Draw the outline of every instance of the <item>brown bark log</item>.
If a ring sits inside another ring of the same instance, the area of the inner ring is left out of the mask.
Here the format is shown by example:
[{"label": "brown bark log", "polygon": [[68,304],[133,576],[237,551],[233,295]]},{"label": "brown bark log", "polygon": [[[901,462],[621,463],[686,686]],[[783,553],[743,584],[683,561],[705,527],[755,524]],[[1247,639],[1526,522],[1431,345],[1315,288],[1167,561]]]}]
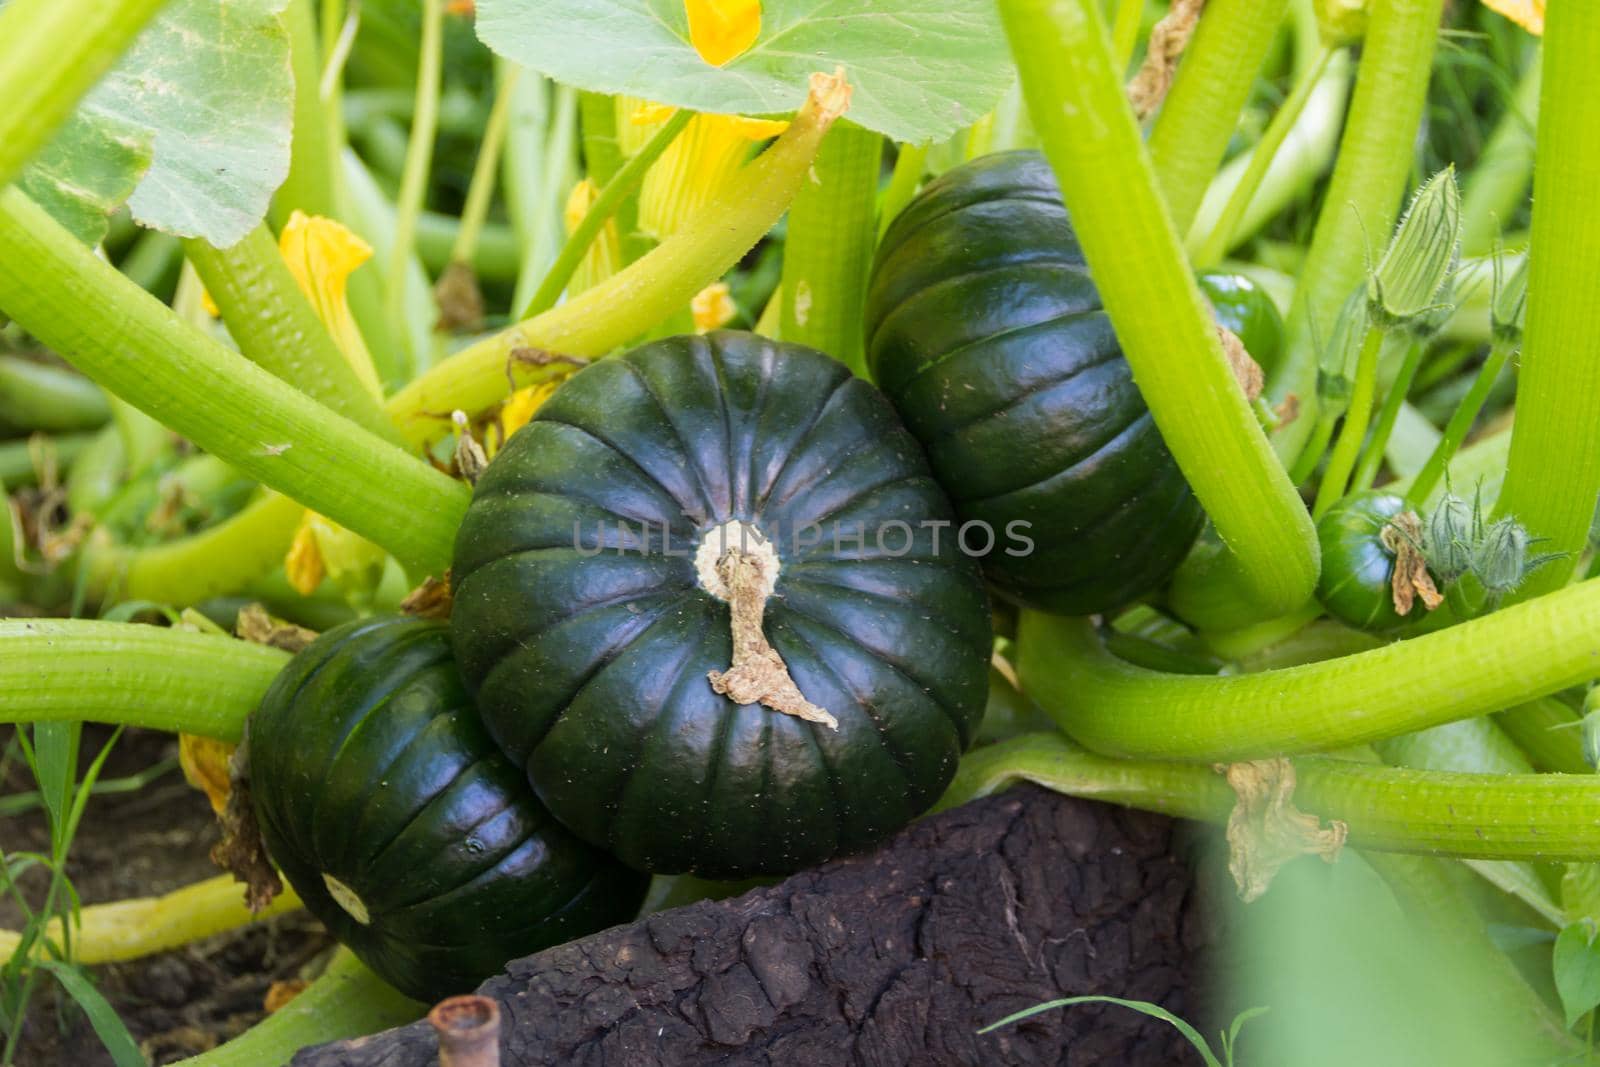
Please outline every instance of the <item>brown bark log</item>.
[{"label": "brown bark log", "polygon": [[[1071,1067],[1166,1067],[1200,1062],[1170,1027],[1116,1006],[1084,1005],[1050,1012],[986,1036],[978,1028],[1041,1001],[1088,992],[1155,1001],[1181,1016],[1194,1014],[1203,932],[1188,866],[1174,855],[1175,824],[1163,818],[1073,799],[1026,787],[920,821],[871,854],[840,860],[739,897],[678,908],[513,962],[479,991],[501,1002],[503,1064],[578,1064],[976,1065],[1055,1064]],[[296,1067],[427,1067],[437,1062],[434,1032],[422,1022],[372,1037],[302,1051]]]}]

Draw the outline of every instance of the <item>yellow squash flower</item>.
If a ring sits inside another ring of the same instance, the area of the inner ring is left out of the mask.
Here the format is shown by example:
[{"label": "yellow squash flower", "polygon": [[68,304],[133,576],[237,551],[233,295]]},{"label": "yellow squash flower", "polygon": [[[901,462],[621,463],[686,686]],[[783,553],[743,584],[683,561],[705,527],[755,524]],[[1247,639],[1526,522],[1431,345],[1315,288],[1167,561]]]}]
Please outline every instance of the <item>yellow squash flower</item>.
[{"label": "yellow squash flower", "polygon": [[336,220],[295,210],[283,228],[279,240],[280,251],[290,272],[365,387],[378,399],[382,399],[382,388],[371,357],[348,304],[347,287],[349,274],[372,257],[373,251],[369,244]]},{"label": "yellow squash flower", "polygon": [[[567,292],[570,297],[590,288],[619,271],[624,266],[619,229],[613,216],[607,222],[592,242],[568,283]],[[564,217],[566,231],[569,235],[579,226],[599,195],[599,188],[592,179],[584,178],[574,186],[565,204]]]},{"label": "yellow squash flower", "polygon": [[1485,6],[1511,20],[1532,34],[1542,36],[1544,29],[1544,23],[1546,0],[1483,0]]},{"label": "yellow squash flower", "polygon": [[759,35],[761,23],[761,0],[685,0],[691,42],[702,59],[712,66],[720,67],[748,49]]},{"label": "yellow squash flower", "polygon": [[731,297],[727,282],[718,281],[706,287],[692,298],[691,305],[695,328],[698,333],[703,333],[723,327],[737,315],[737,308]]},{"label": "yellow squash flower", "polygon": [[[347,295],[348,276],[372,256],[371,246],[336,220],[295,211],[280,233],[279,246],[288,269],[362,383],[376,399],[382,399],[382,389],[375,367],[349,306]],[[304,596],[313,593],[326,577],[364,581],[383,563],[384,553],[371,543],[309,510],[301,521],[284,563],[289,583]]]},{"label": "yellow squash flower", "polygon": [[[704,114],[696,115],[644,176],[639,196],[639,229],[660,241],[679,231],[687,218],[731,181],[758,143],[781,134],[788,123],[732,115]],[[746,51],[759,35],[761,20],[760,0],[685,0],[691,42],[704,62],[719,67]],[[618,141],[627,156],[636,153],[673,114],[674,107],[618,96]]]},{"label": "yellow squash flower", "polygon": [[551,396],[567,377],[563,375],[554,379],[526,387],[515,392],[504,402],[499,413],[500,441],[493,443],[496,450],[518,430],[529,422],[543,403]]}]

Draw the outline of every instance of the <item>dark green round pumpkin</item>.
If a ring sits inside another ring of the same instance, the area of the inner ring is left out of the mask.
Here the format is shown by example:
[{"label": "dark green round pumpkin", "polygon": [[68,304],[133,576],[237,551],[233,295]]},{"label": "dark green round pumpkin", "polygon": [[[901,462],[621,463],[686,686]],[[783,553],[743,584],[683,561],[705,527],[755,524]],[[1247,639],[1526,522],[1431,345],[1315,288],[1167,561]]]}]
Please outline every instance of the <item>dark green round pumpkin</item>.
[{"label": "dark green round pumpkin", "polygon": [[[570,829],[640,869],[726,878],[788,872],[873,843],[922,812],[943,792],[983,713],[991,639],[987,599],[975,563],[959,553],[951,509],[919,449],[879,391],[818,351],[738,332],[664,339],[586,368],[561,387],[493,460],[476,487],[454,551],[452,632],[459,661],[491,734],[528,775],[541,799]],[[749,566],[767,584],[750,592],[762,609],[759,631],[782,661],[803,703],[834,718],[833,726],[713,686],[712,676],[734,666],[726,566]]]},{"label": "dark green round pumpkin", "polygon": [[295,657],[271,687],[248,724],[251,785],[257,819],[269,854],[313,914],[374,971],[406,994],[425,1001],[471,990],[510,960],[632,918],[644,896],[645,878],[571,835],[539,804],[521,773],[498,752],[467,701],[443,623],[388,616],[346,624],[325,633]]},{"label": "dark green round pumpkin", "polygon": [[[1368,490],[1347,496],[1333,505],[1316,524],[1322,563],[1317,596],[1329,615],[1352,627],[1373,632],[1386,632],[1399,628],[1408,621],[1394,609],[1391,583],[1396,555],[1381,542],[1384,529],[1409,506],[1398,495]],[[1420,615],[1422,610],[1413,608],[1413,614]]]},{"label": "dark green round pumpkin", "polygon": [[928,453],[932,467],[963,519],[1017,534],[1000,540],[982,560],[986,575],[1003,597],[1062,615],[1112,610],[1155,589],[1167,579],[1194,542],[1203,515],[1148,413],[1090,277],[1047,162],[1035,152],[1007,152],[976,159],[937,178],[894,220],[877,251],[868,298],[867,340],[870,371]]}]

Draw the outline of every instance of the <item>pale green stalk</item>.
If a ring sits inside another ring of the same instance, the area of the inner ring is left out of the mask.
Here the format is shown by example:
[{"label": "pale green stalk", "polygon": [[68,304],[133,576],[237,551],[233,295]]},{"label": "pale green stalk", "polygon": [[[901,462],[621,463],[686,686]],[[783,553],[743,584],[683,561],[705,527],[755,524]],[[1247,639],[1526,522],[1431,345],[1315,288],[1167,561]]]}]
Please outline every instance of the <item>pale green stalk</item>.
[{"label": "pale green stalk", "polygon": [[[436,136],[442,61],[443,0],[422,0],[422,24],[415,100],[412,123],[396,206],[394,236],[385,271],[386,317],[391,324],[403,321],[406,303],[406,277],[410,260],[414,253],[414,237],[417,217],[424,204]],[[427,357],[425,352],[415,351],[411,353],[413,366],[418,366]]]}]

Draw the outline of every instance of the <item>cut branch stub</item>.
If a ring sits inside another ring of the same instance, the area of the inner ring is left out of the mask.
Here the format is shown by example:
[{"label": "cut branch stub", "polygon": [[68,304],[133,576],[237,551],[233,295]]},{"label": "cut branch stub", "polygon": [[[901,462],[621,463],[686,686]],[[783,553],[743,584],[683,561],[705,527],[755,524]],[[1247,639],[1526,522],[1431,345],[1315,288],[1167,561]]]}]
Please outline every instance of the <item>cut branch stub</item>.
[{"label": "cut branch stub", "polygon": [[729,603],[732,640],[732,662],[729,670],[707,672],[713,690],[742,705],[758,703],[770,709],[838,730],[838,720],[823,708],[807,700],[794,681],[782,656],[769,642],[763,630],[765,603],[775,586],[780,562],[770,542],[751,526],[734,521],[708,532],[694,559],[704,589]]}]

